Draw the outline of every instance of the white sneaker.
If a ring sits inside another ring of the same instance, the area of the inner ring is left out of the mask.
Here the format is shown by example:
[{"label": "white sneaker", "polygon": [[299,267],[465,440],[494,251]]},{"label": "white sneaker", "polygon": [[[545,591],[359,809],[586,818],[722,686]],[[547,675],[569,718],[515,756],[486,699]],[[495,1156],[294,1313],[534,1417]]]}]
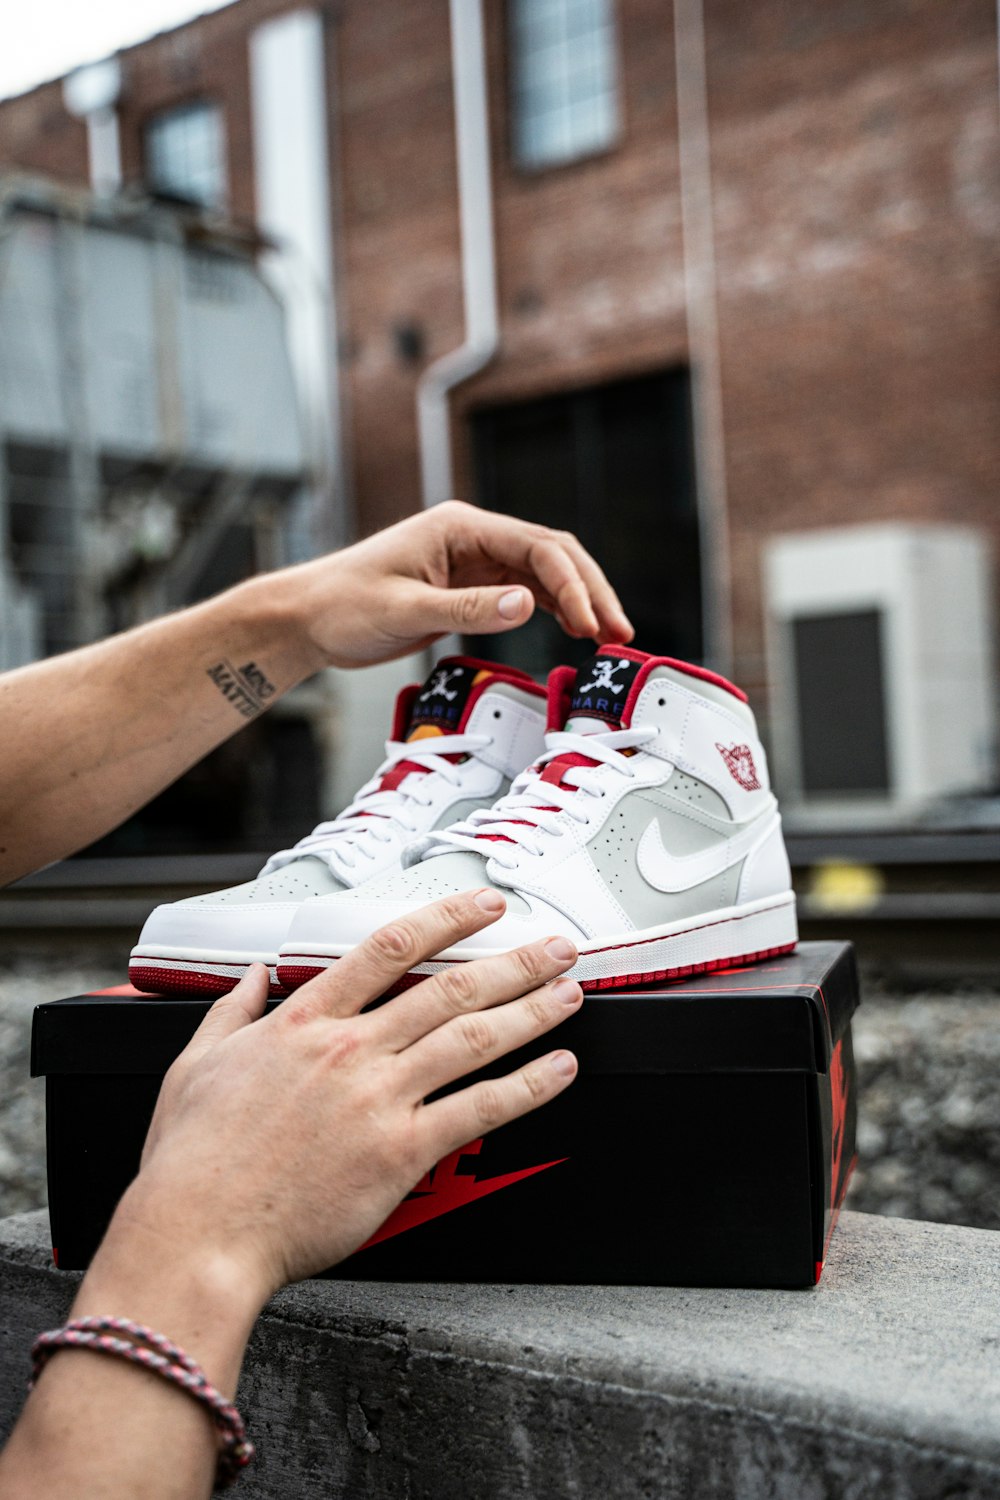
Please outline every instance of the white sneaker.
[{"label": "white sneaker", "polygon": [[766,759],[745,694],[724,679],[699,667],[621,647],[605,646],[578,671],[558,667],[549,678],[549,722],[565,726],[546,736],[546,749],[495,805],[418,841],[408,852],[402,869],[352,891],[307,901],[298,909],[280,954],[278,973],[288,988],[303,982],[352,948],[372,929],[447,893],[489,883],[504,892],[508,908],[500,921],[418,967],[408,979],[557,933],[570,937],[581,955],[570,973],[588,990],[663,980],[788,952],[797,939],[795,903],[776,801],[769,789]]},{"label": "white sneaker", "polygon": [[142,991],[224,993],[232,988],[253,961],[269,965],[273,995],[284,994],[275,971],[279,948],[295,912],[305,899],[351,890],[387,870],[399,871],[401,853],[410,840],[489,805],[507,790],[513,777],[543,748],[546,691],[519,670],[455,656],[441,662],[425,684],[404,688],[397,701],[393,737],[386,745],[386,759],[343,814],[320,825],[291,849],[273,855],[255,880],[233,888],[156,907],[147,920],[129,961],[130,982]]}]

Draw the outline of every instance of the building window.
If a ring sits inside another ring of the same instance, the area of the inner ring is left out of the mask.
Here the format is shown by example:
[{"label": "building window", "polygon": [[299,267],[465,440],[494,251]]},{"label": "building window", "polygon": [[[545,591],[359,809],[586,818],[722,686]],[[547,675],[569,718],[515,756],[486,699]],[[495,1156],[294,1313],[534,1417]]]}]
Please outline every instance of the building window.
[{"label": "building window", "polygon": [[619,121],[613,0],[510,0],[512,109],[515,157],[526,168],[540,168],[559,164],[606,149],[617,136]]},{"label": "building window", "polygon": [[212,208],[223,207],[226,197],[225,144],[222,110],[216,105],[206,102],[196,102],[160,112],[151,118],[146,127],[145,140],[147,178],[153,189]]}]

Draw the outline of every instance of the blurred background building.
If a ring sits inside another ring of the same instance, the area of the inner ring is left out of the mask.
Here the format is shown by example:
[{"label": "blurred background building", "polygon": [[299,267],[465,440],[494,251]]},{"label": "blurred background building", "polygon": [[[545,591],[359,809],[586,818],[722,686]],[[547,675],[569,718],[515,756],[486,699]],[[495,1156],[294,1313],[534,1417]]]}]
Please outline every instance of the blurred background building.
[{"label": "blurred background building", "polygon": [[[242,0],[0,105],[0,166],[12,172],[0,226],[0,415],[5,499],[3,649],[7,665],[214,590],[235,576],[359,536],[452,493],[576,532],[605,565],[637,625],[639,647],[712,664],[748,689],[772,744],[780,791],[803,829],[897,828],[921,820],[965,830],[994,820],[995,621],[991,604],[1000,516],[1000,174],[997,8],[988,0],[404,0],[334,0],[319,6]],[[376,759],[393,687],[414,674],[409,665],[308,687],[228,745],[103,846],[108,851],[265,849],[293,838],[352,791]],[[70,405],[63,432],[25,433],[7,396],[43,356]],[[542,616],[518,635],[471,643],[540,672],[581,653]],[[47,253],[56,338],[30,315]],[[105,280],[99,289],[72,259],[85,239]],[[175,358],[180,328],[211,362]],[[146,247],[125,277],[125,242]]]}]

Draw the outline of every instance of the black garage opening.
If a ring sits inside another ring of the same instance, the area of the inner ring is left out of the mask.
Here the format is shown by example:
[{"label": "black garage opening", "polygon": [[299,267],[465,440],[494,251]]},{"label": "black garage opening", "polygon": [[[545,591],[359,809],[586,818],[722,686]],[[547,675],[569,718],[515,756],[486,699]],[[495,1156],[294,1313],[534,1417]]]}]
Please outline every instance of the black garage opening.
[{"label": "black garage opening", "polygon": [[[686,369],[671,370],[480,411],[471,416],[476,499],[487,508],[576,533],[612,579],[636,628],[637,648],[700,662],[703,651],[701,563],[692,438],[690,376]],[[541,676],[558,663],[578,663],[594,648],[568,639],[550,616],[539,610],[525,628],[510,634],[472,639],[467,648],[478,655],[518,666]]]}]

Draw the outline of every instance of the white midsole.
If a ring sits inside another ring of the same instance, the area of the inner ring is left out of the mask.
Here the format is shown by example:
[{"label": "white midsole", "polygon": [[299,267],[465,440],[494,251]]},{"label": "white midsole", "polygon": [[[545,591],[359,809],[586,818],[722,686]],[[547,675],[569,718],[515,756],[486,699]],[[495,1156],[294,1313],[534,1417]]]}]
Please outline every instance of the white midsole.
[{"label": "white midsole", "polygon": [[[784,946],[797,940],[795,897],[791,891],[748,903],[625,934],[621,934],[593,948],[580,947],[579,960],[568,973],[580,981],[683,967]],[[283,948],[278,965],[301,966],[313,963],[323,967],[353,950],[354,944]],[[435,959],[418,964],[409,972],[432,975],[451,963],[502,955],[508,948],[463,947],[459,945],[442,951]]]},{"label": "white midsole", "polygon": [[204,950],[187,946],[183,947],[165,945],[147,944],[137,946],[132,950],[130,962],[174,960],[184,964],[197,965],[202,963],[247,965],[256,962],[273,966],[277,961],[277,956],[273,951],[267,952],[240,950],[222,950],[214,949]]}]

